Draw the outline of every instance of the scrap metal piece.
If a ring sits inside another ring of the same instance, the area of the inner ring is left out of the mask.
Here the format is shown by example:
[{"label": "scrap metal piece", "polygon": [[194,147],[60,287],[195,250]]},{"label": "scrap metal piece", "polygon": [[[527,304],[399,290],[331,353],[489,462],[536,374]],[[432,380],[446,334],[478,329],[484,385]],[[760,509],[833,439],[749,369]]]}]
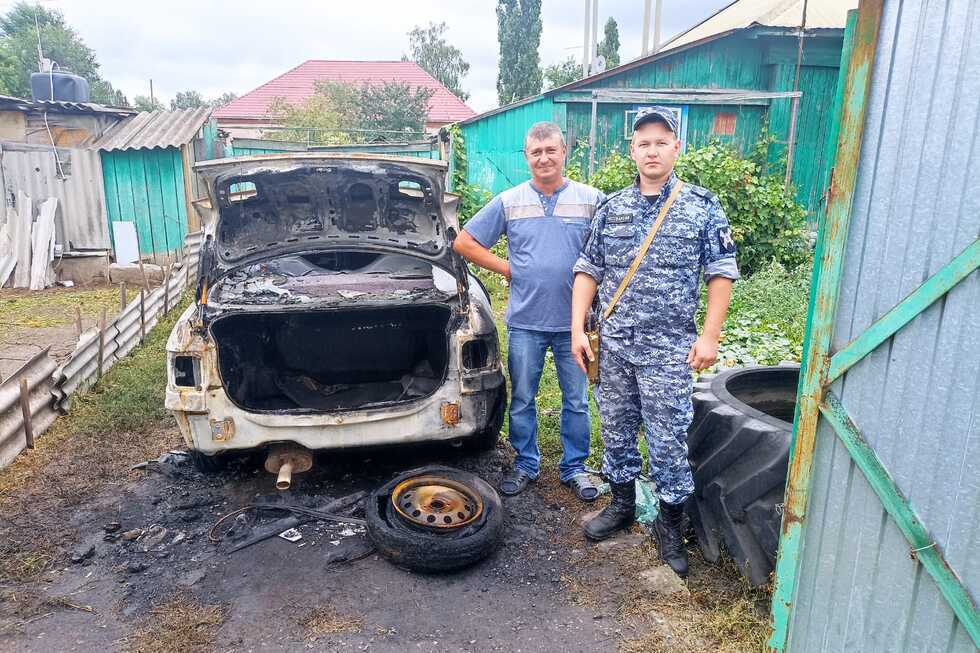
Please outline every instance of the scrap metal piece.
[{"label": "scrap metal piece", "polygon": [[291,528],[287,530],[279,533],[279,537],[286,540],[290,542],[296,542],[303,538],[302,533],[295,528]]}]

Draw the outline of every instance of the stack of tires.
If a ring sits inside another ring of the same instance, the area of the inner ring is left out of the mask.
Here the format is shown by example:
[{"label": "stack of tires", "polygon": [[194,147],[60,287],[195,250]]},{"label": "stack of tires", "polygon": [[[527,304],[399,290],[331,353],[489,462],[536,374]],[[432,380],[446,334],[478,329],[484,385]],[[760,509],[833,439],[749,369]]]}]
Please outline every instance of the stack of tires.
[{"label": "stack of tires", "polygon": [[695,482],[695,494],[687,508],[703,554],[711,562],[718,560],[724,546],[753,586],[767,584],[774,568],[779,536],[799,373],[799,366],[739,368],[704,377],[694,386],[694,419],[688,434],[689,455]]}]

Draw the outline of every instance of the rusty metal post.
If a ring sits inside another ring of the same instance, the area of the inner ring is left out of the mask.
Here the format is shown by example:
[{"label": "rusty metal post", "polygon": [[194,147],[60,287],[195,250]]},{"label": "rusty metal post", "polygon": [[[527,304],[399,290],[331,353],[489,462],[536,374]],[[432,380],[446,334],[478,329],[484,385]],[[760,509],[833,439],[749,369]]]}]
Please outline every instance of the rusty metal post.
[{"label": "rusty metal post", "polygon": [[76,340],[81,338],[83,330],[82,319],[80,307],[76,306],[75,309],[75,324]]},{"label": "rusty metal post", "polygon": [[98,327],[99,328],[98,339],[98,349],[97,372],[96,380],[100,380],[103,374],[104,362],[105,335],[106,323],[106,309],[103,307]]},{"label": "rusty metal post", "polygon": [[120,282],[120,313],[124,312],[126,305],[126,301],[127,291],[125,282]]},{"label": "rusty metal post", "polygon": [[22,411],[25,437],[27,448],[34,449],[34,436],[30,403],[28,381],[26,377],[20,378],[20,402]]},{"label": "rusty metal post", "polygon": [[797,403],[772,601],[773,632],[767,646],[772,651],[785,651],[803,548],[803,531],[812,479],[811,475],[820,405],[825,390],[834,319],[837,307],[844,254],[857,176],[869,90],[884,0],[860,0],[853,45],[847,67],[847,79],[843,96],[843,109],[834,169],[830,184],[828,207],[818,237]]},{"label": "rusty metal post", "polygon": [[140,345],[143,345],[145,340],[145,290],[141,288],[140,291],[139,302],[140,324]]}]

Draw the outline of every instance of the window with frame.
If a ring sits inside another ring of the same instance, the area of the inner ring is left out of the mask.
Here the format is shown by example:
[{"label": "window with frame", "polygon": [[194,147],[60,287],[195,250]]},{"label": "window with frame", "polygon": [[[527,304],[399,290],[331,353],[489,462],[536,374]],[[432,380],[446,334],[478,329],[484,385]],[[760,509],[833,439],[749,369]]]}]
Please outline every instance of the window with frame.
[{"label": "window with frame", "polygon": [[[631,140],[632,136],[632,124],[638,112],[648,108],[653,105],[643,105],[633,109],[624,111],[624,136],[625,140]],[[685,136],[684,109],[687,107],[679,106],[667,106],[666,108],[673,112],[680,132],[679,137],[684,145],[686,140]],[[660,107],[665,105],[656,105]]]}]

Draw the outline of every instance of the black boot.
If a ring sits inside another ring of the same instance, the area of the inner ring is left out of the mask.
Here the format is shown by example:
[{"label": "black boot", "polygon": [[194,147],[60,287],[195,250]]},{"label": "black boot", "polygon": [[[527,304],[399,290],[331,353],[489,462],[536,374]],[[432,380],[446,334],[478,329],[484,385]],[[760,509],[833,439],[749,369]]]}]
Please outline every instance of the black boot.
[{"label": "black boot", "polygon": [[684,512],[683,504],[677,505],[671,505],[661,501],[659,513],[654,525],[654,533],[661,559],[681,578],[686,578],[688,571],[688,558],[682,531],[682,520]]},{"label": "black boot", "polygon": [[587,538],[595,541],[604,540],[618,531],[629,527],[635,520],[636,502],[635,480],[620,484],[610,483],[612,498],[611,503],[595,517],[585,524],[584,531]]}]

